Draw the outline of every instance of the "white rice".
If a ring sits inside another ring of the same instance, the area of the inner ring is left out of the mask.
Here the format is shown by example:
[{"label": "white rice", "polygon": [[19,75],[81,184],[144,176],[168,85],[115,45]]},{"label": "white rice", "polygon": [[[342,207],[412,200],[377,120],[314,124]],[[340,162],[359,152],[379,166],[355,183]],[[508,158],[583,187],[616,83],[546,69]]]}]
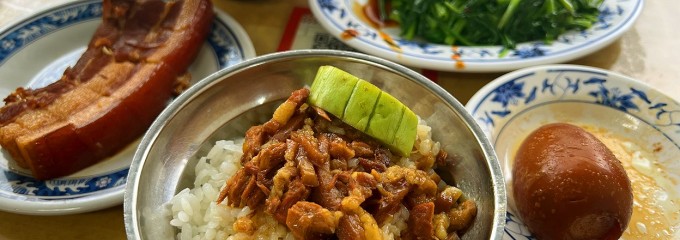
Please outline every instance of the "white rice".
[{"label": "white rice", "polygon": [[407,228],[407,221],[409,217],[409,212],[407,208],[402,204],[401,207],[391,218],[387,219],[383,226],[381,228],[383,239],[387,240],[400,239],[401,232]]},{"label": "white rice", "polygon": [[[199,160],[195,168],[195,179],[193,189],[184,189],[174,196],[169,205],[172,213],[171,225],[179,229],[176,239],[187,240],[192,239],[196,240],[225,239],[245,239],[249,237],[237,233],[232,226],[239,217],[245,216],[251,213],[250,208],[236,208],[230,207],[225,204],[217,204],[216,200],[224,183],[241,167],[239,160],[242,154],[243,139],[233,141],[218,141],[208,154]],[[256,233],[264,232],[269,234],[260,234],[263,236],[268,235],[277,240],[282,235],[286,238],[286,228],[277,223],[272,228],[271,224],[263,224],[263,230],[258,229]],[[258,238],[262,240],[271,238]]]},{"label": "white rice", "polygon": [[[195,167],[195,179],[193,188],[184,189],[174,196],[170,202],[169,207],[172,213],[170,224],[180,230],[175,239],[186,240],[197,240],[226,239],[230,240],[243,239],[294,239],[287,227],[279,223],[268,214],[257,212],[252,218],[254,226],[258,226],[253,235],[237,232],[233,227],[234,223],[241,217],[251,214],[252,212],[248,207],[242,208],[229,207],[225,203],[217,205],[216,200],[225,182],[241,168],[239,160],[242,154],[243,138],[235,141],[217,141],[215,145],[206,156],[201,158]],[[431,140],[431,128],[424,121],[420,120],[415,145],[417,152],[411,154],[410,158],[401,158],[396,165],[415,169],[415,160],[425,155],[437,154],[440,148],[440,144]],[[385,222],[381,228],[384,240],[399,238],[401,232],[406,229],[409,215],[407,208],[402,205],[401,209]]]}]

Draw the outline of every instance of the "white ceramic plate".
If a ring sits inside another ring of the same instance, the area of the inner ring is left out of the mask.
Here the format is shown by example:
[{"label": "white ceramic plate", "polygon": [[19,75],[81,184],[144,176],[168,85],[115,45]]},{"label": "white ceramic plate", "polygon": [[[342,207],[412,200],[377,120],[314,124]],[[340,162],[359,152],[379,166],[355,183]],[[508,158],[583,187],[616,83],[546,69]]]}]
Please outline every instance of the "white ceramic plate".
[{"label": "white ceramic plate", "polygon": [[[60,78],[65,69],[76,62],[85,49],[92,35],[101,21],[102,5],[100,0],[89,0],[70,3],[45,10],[24,19],[0,31],[0,94],[3,98],[20,86],[32,88],[42,87]],[[121,152],[109,159],[69,176],[53,180],[41,181],[34,179],[28,170],[17,167],[4,149],[0,156],[0,210],[25,214],[46,215],[53,215],[77,213],[101,209],[122,203],[129,166],[138,143],[133,143]],[[248,36],[239,24],[226,14],[216,10],[217,14],[210,33],[195,61],[189,69],[193,81],[197,81],[216,71],[255,56],[254,48]]]},{"label": "white ceramic plate", "polygon": [[[671,226],[677,227],[675,235],[660,235],[655,237],[651,234],[665,234],[660,230],[654,231],[650,223],[638,219],[630,222],[627,229],[633,234],[639,234],[646,229],[649,235],[642,235],[625,239],[653,238],[658,239],[678,239],[680,235],[680,208],[677,204],[680,200],[680,104],[644,83],[619,74],[596,68],[571,65],[549,65],[519,70],[502,76],[488,84],[473,96],[466,106],[483,130],[491,139],[503,170],[508,192],[508,210],[505,232],[505,239],[535,239],[516,215],[512,191],[512,165],[515,153],[521,142],[530,132],[545,124],[555,122],[566,122],[581,126],[592,131],[616,140],[614,146],[627,148],[632,157],[638,150],[643,158],[631,161],[621,160],[629,176],[641,175],[654,180],[654,184],[633,181],[634,194],[637,208],[654,201],[670,204],[661,210],[667,212]],[[649,199],[643,200],[638,198],[648,193],[647,188],[654,189]],[[650,212],[660,210],[648,208],[641,212]],[[648,162],[651,168],[641,167]],[[639,216],[634,209],[633,218]]]},{"label": "white ceramic plate", "polygon": [[[394,61],[407,66],[444,71],[471,72],[490,72],[507,71],[535,65],[566,62],[586,55],[604,47],[616,40],[626,31],[630,28],[642,10],[644,0],[604,0],[600,10],[599,20],[594,26],[584,31],[574,31],[563,34],[552,45],[547,45],[542,42],[533,42],[518,44],[516,50],[510,50],[506,55],[502,56],[503,46],[468,47],[464,46],[453,47],[447,45],[433,44],[406,40],[399,37],[399,28],[376,29],[362,20],[356,12],[357,6],[365,4],[369,0],[309,0],[310,7],[317,20],[333,35],[350,46],[364,52]],[[351,31],[355,37],[341,37]]]}]

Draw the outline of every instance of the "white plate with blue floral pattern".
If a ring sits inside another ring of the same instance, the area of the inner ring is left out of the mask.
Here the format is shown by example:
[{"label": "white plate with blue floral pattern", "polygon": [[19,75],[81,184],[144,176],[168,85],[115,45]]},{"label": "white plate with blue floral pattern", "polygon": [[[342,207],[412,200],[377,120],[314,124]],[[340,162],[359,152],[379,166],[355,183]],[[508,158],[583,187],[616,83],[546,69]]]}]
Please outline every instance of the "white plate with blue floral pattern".
[{"label": "white plate with blue floral pattern", "polygon": [[[542,125],[555,122],[567,122],[584,128],[602,140],[617,156],[624,166],[632,183],[635,202],[632,219],[624,235],[624,239],[640,239],[652,237],[658,239],[678,239],[680,224],[680,174],[680,103],[663,94],[644,83],[619,74],[596,68],[572,65],[546,65],[519,70],[500,77],[485,86],[472,97],[466,107],[492,142],[503,170],[508,192],[508,210],[504,239],[535,239],[516,214],[512,190],[512,165],[515,153],[524,138],[531,132]],[[651,222],[656,220],[667,223],[660,227]],[[649,219],[642,218],[643,214],[651,214]],[[674,235],[672,227],[676,228]]]},{"label": "white plate with blue floral pattern", "polygon": [[[18,87],[36,88],[44,86],[60,78],[66,68],[75,63],[86,48],[90,38],[101,21],[102,7],[101,0],[90,0],[69,3],[41,11],[11,25],[0,32],[0,96],[6,96]],[[101,209],[122,203],[129,166],[138,143],[133,143],[121,152],[111,158],[69,176],[52,180],[40,181],[32,177],[29,170],[18,167],[3,149],[0,157],[0,210],[25,214],[44,215],[54,215],[78,213]],[[210,33],[189,71],[192,76],[192,81],[197,81],[222,68],[230,66],[255,56],[254,48],[247,34],[238,23],[226,14],[216,10],[217,16],[214,20]]]},{"label": "white plate with blue floral pattern", "polygon": [[583,31],[572,31],[564,34],[551,44],[547,44],[541,41],[522,43],[517,45],[516,49],[506,51],[502,46],[453,46],[406,40],[400,37],[398,27],[377,29],[370,24],[366,23],[357,11],[357,6],[364,6],[369,0],[309,0],[310,7],[314,15],[324,28],[334,36],[355,49],[412,67],[444,71],[469,72],[495,72],[515,70],[521,68],[543,64],[561,63],[581,57],[594,52],[612,43],[631,27],[643,8],[643,0],[605,0],[601,6],[598,20],[593,27]]}]

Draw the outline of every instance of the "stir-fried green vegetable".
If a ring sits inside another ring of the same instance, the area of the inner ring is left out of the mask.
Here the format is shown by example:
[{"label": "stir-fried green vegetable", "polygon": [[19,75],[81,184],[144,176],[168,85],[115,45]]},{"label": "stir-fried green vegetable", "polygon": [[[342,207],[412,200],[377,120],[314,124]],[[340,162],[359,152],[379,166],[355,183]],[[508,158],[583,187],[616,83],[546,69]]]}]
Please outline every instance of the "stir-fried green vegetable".
[{"label": "stir-fried green vegetable", "polygon": [[452,45],[503,45],[508,48],[514,48],[516,43],[536,40],[553,41],[561,34],[568,30],[589,28],[596,22],[599,13],[598,7],[604,0],[378,0],[381,11],[378,15],[398,22],[404,38],[409,39],[419,36],[430,42]]}]

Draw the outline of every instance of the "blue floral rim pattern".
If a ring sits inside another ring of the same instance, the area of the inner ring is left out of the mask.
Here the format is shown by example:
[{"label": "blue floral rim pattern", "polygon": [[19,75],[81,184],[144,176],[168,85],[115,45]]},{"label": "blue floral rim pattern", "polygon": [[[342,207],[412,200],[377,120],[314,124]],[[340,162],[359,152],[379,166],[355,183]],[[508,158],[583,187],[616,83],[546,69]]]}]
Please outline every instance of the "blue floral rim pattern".
[{"label": "blue floral rim pattern", "polygon": [[[129,169],[127,168],[121,170],[99,176],[83,178],[65,178],[41,181],[29,176],[24,175],[3,169],[1,173],[5,175],[3,177],[7,182],[0,186],[0,196],[8,197],[14,194],[26,196],[37,196],[42,200],[63,199],[67,199],[89,194],[100,191],[124,186],[126,182],[127,176]],[[30,197],[24,200],[31,200]]]},{"label": "blue floral rim pattern", "polygon": [[[680,113],[677,103],[653,100],[649,97],[646,89],[635,87],[621,88],[617,86],[609,86],[606,73],[584,70],[554,69],[547,72],[554,73],[551,78],[545,78],[540,86],[530,86],[526,89],[523,79],[532,76],[536,73],[529,73],[510,80],[489,92],[472,110],[472,115],[483,115],[476,120],[484,124],[494,128],[496,119],[504,118],[512,113],[510,106],[521,104],[526,105],[530,104],[537,99],[537,94],[545,95],[542,98],[561,101],[570,100],[569,96],[578,94],[582,91],[586,91],[591,100],[586,101],[577,98],[571,101],[582,101],[602,105],[628,113],[656,128],[663,127],[671,127],[680,134],[680,119],[676,119],[672,116]],[[490,102],[496,104],[494,110],[486,110],[482,113],[478,113],[479,108],[491,98]],[[647,111],[653,113],[654,119],[646,119],[638,115],[639,111]],[[583,74],[584,78],[563,77],[563,73],[574,72]]]},{"label": "blue floral rim pattern", "polygon": [[[25,46],[42,37],[67,26],[90,20],[100,19],[102,12],[102,3],[98,0],[83,3],[68,5],[61,9],[41,15],[29,20],[22,24],[10,29],[4,33],[0,33],[0,66],[12,55]],[[224,68],[244,60],[244,51],[240,43],[236,39],[236,35],[227,25],[223,20],[216,18],[211,28],[207,41],[216,54],[220,68]]]},{"label": "blue floral rim pattern", "polygon": [[[507,125],[502,124],[511,121],[531,109],[554,103],[575,102],[603,106],[623,112],[652,127],[671,142],[676,148],[680,150],[680,103],[666,97],[645,85],[632,83],[622,84],[614,79],[615,77],[603,71],[583,69],[571,69],[567,67],[556,67],[538,71],[525,71],[500,83],[492,88],[482,90],[485,94],[473,97],[467,109],[484,130],[486,135],[491,137],[496,132],[502,132]],[[504,239],[521,240],[532,240],[536,239],[516,215],[507,211]]]},{"label": "blue floral rim pattern", "polygon": [[236,35],[231,28],[229,28],[225,22],[219,18],[215,18],[208,37],[207,38],[208,43],[215,53],[219,64],[219,68],[225,68],[245,60],[245,54],[241,43],[236,39]]},{"label": "blue floral rim pattern", "polygon": [[[44,181],[37,180],[31,176],[11,170],[8,166],[0,166],[0,197],[7,198],[19,198],[25,201],[61,200],[81,197],[101,191],[120,189],[125,185],[129,168],[121,169],[99,175],[76,178],[63,178]],[[99,20],[102,14],[102,2],[98,0],[75,2],[35,16],[18,25],[8,29],[0,34],[0,67],[14,54],[39,39],[63,28],[86,21]],[[242,61],[245,57],[243,47],[230,27],[221,19],[215,17],[207,42],[214,52],[219,68],[224,68]]]},{"label": "blue floral rim pattern", "polygon": [[[497,65],[506,64],[521,63],[525,65],[532,63],[537,64],[547,61],[553,62],[571,60],[581,52],[591,52],[598,48],[603,47],[625,31],[638,16],[642,8],[643,0],[605,0],[600,8],[600,13],[596,23],[589,29],[565,33],[549,44],[542,41],[538,41],[519,44],[516,49],[506,49],[501,46],[452,46],[428,43],[415,40],[406,40],[395,34],[388,34],[363,22],[353,10],[358,0],[313,0],[314,5],[320,9],[315,14],[337,38],[349,31],[353,37],[344,39],[346,43],[357,49],[390,58],[395,58],[395,61],[404,61],[414,65],[430,66],[432,68],[452,68],[454,64],[446,65],[450,67],[434,66],[444,63],[460,62],[474,64],[470,68],[486,66],[496,69],[511,69],[513,65]],[[418,61],[427,61],[428,65],[424,63]]]}]

